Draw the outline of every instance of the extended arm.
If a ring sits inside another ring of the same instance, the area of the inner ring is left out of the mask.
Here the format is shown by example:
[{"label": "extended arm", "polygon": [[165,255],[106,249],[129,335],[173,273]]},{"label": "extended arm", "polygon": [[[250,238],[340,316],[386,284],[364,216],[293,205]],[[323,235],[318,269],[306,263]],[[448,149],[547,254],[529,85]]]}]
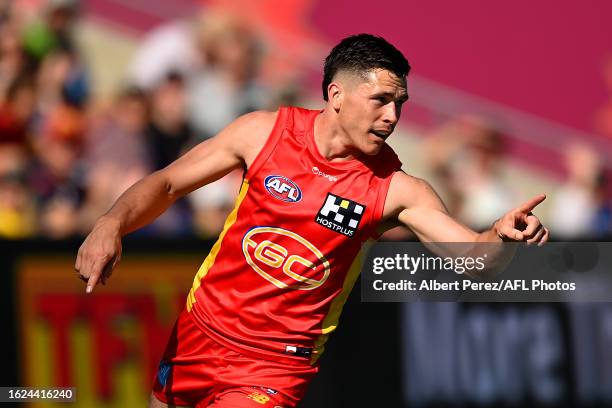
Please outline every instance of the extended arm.
[{"label": "extended arm", "polygon": [[402,172],[397,172],[392,179],[385,205],[384,217],[410,228],[422,242],[435,252],[440,253],[450,248],[440,244],[453,242],[466,243],[501,243],[505,241],[524,241],[529,244],[534,243],[541,245],[548,240],[549,232],[531,212],[535,207],[545,199],[544,195],[538,196],[505,214],[499,219],[486,231],[478,233],[457,221],[450,216],[439,197],[428,183],[422,180],[408,175]]},{"label": "extended arm", "polygon": [[87,293],[91,292],[100,279],[104,284],[121,258],[121,239],[124,235],[150,223],[173,204],[177,199],[194,190],[220,178],[236,168],[249,166],[265,142],[272,128],[276,114],[269,112],[255,112],[243,116],[231,124],[216,136],[198,145],[164,169],[152,173],[136,183],[123,193],[108,212],[97,220],[91,232],[80,247],[75,264],[75,269],[82,279],[87,281]]}]

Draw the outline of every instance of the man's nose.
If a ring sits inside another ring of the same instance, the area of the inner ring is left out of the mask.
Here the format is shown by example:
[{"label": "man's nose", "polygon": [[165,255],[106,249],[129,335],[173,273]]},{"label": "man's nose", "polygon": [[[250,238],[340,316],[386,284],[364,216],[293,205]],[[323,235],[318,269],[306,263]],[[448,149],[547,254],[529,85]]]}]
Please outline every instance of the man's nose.
[{"label": "man's nose", "polygon": [[399,119],[399,115],[400,113],[396,103],[395,102],[391,102],[386,105],[384,114],[383,118],[383,122],[391,124],[393,126],[395,126]]}]

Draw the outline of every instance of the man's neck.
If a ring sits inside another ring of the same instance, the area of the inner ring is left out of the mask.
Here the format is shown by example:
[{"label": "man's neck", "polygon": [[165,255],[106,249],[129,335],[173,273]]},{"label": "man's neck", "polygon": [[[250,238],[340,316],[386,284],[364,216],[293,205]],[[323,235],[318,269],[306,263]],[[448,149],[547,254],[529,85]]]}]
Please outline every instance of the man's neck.
[{"label": "man's neck", "polygon": [[314,128],[314,139],[315,145],[321,155],[330,161],[344,161],[354,159],[362,154],[352,146],[349,135],[339,125],[336,112],[331,107],[327,106],[324,111],[315,117]]}]

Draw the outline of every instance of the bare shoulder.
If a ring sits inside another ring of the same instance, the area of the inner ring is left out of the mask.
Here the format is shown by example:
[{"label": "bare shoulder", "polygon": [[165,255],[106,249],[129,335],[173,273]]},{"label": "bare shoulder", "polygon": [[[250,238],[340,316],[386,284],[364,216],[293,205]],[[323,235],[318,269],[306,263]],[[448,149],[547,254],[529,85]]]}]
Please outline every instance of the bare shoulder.
[{"label": "bare shoulder", "polygon": [[237,119],[224,130],[224,133],[232,139],[232,145],[235,150],[237,155],[243,159],[248,168],[265,144],[275,124],[278,113],[278,111],[273,112],[269,111],[255,111],[241,116]]},{"label": "bare shoulder", "polygon": [[237,118],[230,126],[240,127],[243,130],[257,131],[266,130],[271,130],[278,114],[278,111],[270,111],[258,110],[243,115]]},{"label": "bare shoulder", "polygon": [[402,210],[417,206],[432,206],[437,208],[444,209],[444,206],[438,195],[430,184],[426,180],[413,176],[407,174],[402,171],[397,171],[393,176],[390,184],[384,209],[384,218],[388,218],[393,216],[397,216]]}]

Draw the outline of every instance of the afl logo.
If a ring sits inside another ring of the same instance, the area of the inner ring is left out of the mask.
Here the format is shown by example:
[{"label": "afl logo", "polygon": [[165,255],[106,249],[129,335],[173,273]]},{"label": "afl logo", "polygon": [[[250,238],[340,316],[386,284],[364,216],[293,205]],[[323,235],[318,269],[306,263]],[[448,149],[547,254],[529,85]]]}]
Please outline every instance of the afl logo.
[{"label": "afl logo", "polygon": [[271,195],[280,200],[287,202],[296,202],[300,201],[302,197],[302,193],[298,185],[291,180],[283,176],[277,175],[270,175],[265,178],[264,183],[265,188]]},{"label": "afl logo", "polygon": [[313,290],[321,286],[328,279],[330,272],[330,263],[320,251],[311,243],[299,235],[291,231],[275,227],[256,227],[247,232],[243,238],[242,249],[247,262],[259,275],[281,289]]}]

